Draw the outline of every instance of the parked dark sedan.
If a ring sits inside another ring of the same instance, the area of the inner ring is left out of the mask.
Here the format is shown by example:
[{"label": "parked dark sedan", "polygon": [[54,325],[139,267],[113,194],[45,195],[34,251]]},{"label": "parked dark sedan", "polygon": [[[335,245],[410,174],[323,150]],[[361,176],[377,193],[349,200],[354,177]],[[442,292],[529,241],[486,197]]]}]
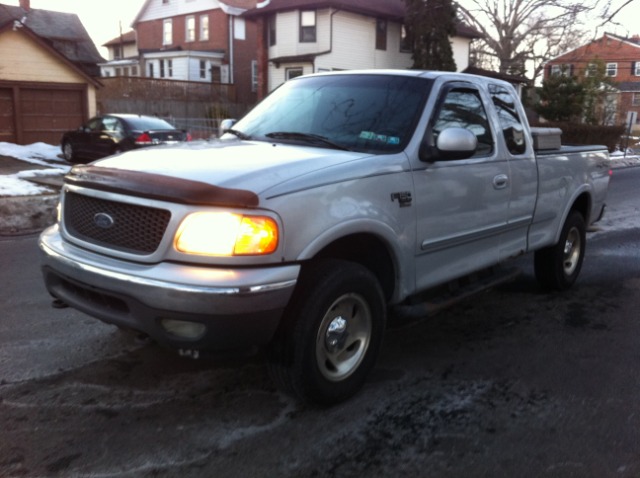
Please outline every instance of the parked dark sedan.
[{"label": "parked dark sedan", "polygon": [[110,114],[93,118],[76,130],[67,132],[63,136],[61,142],[63,154],[66,160],[72,163],[85,162],[90,161],[133,149],[162,144],[168,144],[192,140],[190,134],[183,130],[175,129],[171,124],[164,120],[156,117],[130,114]]}]

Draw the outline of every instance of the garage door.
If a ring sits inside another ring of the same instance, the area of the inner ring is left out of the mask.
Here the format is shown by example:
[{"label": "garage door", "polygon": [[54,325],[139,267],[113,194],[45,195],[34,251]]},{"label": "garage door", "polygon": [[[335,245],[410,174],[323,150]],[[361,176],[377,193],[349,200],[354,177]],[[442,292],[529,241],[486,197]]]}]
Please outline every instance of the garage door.
[{"label": "garage door", "polygon": [[6,142],[15,143],[14,118],[13,98],[12,89],[8,88],[0,88],[0,142]]},{"label": "garage door", "polygon": [[20,92],[20,97],[22,120],[22,144],[28,144],[42,142],[55,145],[59,144],[62,134],[66,131],[78,128],[83,122],[83,91],[79,90],[23,88]]}]

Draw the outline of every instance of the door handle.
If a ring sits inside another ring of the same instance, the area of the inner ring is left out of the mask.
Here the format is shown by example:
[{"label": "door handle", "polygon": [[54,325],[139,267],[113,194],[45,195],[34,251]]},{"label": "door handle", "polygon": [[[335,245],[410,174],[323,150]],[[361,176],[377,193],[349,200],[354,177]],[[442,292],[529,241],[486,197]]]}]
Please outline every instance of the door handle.
[{"label": "door handle", "polygon": [[493,178],[493,185],[495,189],[503,189],[507,187],[508,183],[508,176],[505,174],[501,174],[496,176]]}]

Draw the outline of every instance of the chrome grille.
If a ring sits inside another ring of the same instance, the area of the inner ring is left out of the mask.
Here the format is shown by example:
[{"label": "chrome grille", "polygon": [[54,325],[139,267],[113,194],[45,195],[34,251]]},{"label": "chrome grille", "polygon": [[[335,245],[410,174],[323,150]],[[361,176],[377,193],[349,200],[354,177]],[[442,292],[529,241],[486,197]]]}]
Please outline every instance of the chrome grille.
[{"label": "chrome grille", "polygon": [[171,213],[167,210],[112,201],[79,194],[68,191],[65,195],[63,217],[65,227],[68,233],[77,238],[87,242],[129,253],[138,254],[151,254],[158,248],[170,219]]}]

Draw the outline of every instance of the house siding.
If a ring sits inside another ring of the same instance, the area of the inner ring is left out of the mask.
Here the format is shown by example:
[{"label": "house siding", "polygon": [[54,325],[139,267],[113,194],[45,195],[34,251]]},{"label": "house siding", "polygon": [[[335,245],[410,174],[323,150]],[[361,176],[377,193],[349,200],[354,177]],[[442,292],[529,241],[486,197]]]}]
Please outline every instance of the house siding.
[{"label": "house siding", "polygon": [[154,0],[148,4],[146,8],[137,19],[138,22],[142,22],[167,18],[178,16],[191,14],[220,8],[220,3],[216,0],[193,0],[186,2],[183,0],[173,0],[163,4],[161,0]]},{"label": "house siding", "polygon": [[29,38],[19,32],[5,31],[0,37],[0,79],[11,81],[40,82],[51,83],[53,79],[57,83],[66,83],[85,84],[86,80],[62,62],[58,61]]}]

